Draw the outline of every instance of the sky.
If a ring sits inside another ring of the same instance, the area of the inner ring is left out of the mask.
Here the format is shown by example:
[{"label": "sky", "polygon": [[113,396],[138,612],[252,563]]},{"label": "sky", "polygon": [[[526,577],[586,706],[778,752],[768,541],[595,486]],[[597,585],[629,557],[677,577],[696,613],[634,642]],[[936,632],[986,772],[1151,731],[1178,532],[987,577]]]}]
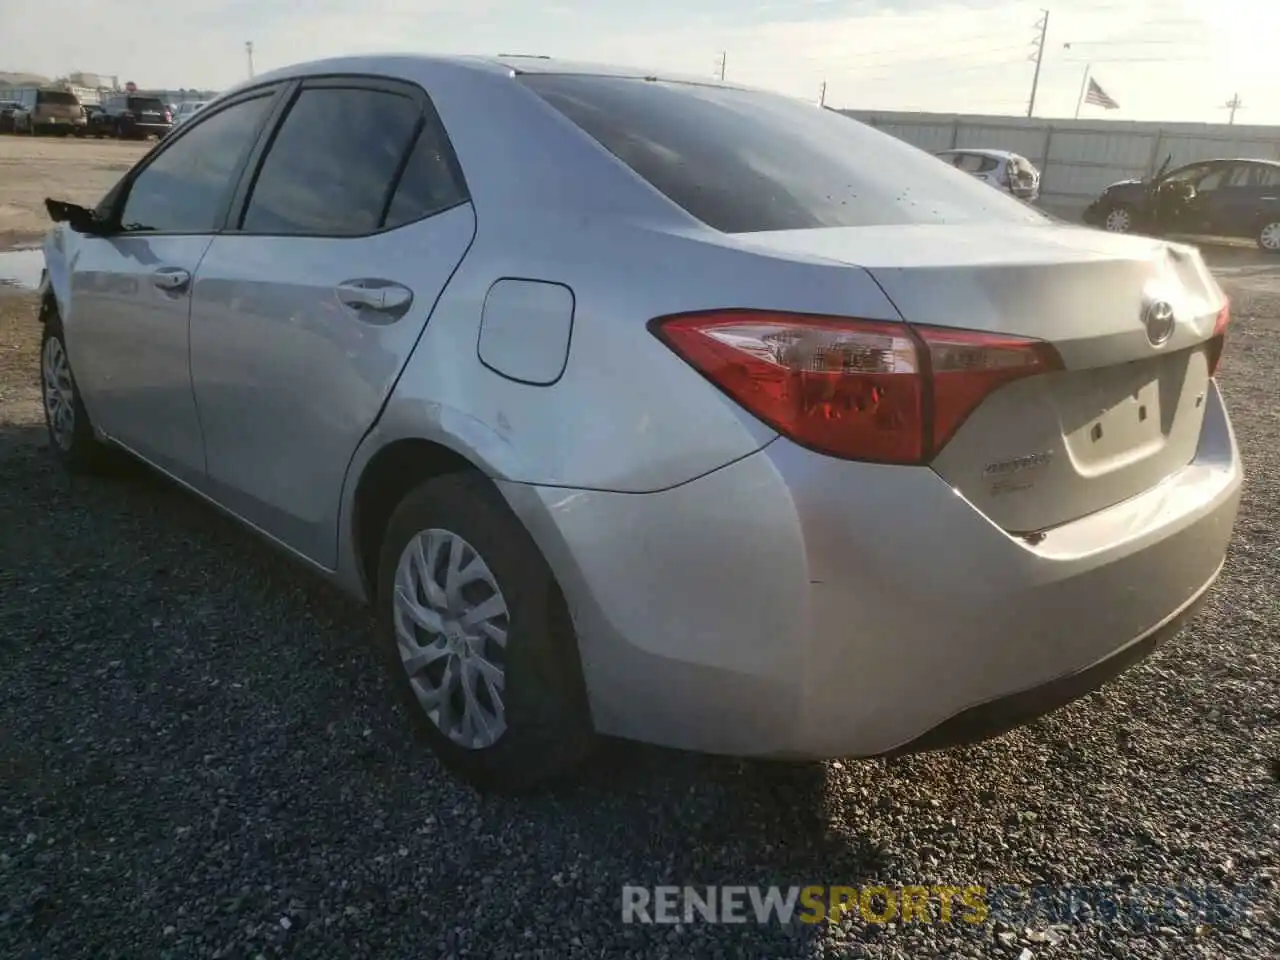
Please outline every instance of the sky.
[{"label": "sky", "polygon": [[724,55],[725,78],[817,101],[824,81],[826,104],[839,108],[1025,114],[1035,65],[1029,60],[1043,7],[1051,8],[1035,115],[1072,116],[1087,70],[1121,108],[1109,111],[1086,105],[1081,116],[1114,119],[1226,121],[1225,103],[1237,92],[1243,102],[1237,123],[1280,123],[1280,65],[1274,41],[1280,34],[1280,2],[1269,0],[1046,0],[1028,3],[999,0],[465,0],[40,0],[0,0],[0,22],[22,27],[0,32],[0,70],[24,70],[51,76],[82,70],[132,80],[144,88],[225,88],[248,77],[245,41],[252,39],[257,72],[310,59],[359,52],[528,53],[620,63],[714,76]]}]

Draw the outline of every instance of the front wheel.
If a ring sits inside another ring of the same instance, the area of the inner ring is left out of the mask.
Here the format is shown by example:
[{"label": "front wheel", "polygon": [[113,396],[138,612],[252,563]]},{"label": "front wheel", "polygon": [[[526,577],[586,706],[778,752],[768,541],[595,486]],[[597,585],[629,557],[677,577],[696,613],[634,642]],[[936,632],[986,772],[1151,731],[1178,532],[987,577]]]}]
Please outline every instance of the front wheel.
[{"label": "front wheel", "polygon": [[1104,222],[1105,231],[1119,233],[1131,233],[1134,227],[1133,211],[1125,206],[1116,206],[1107,213]]},{"label": "front wheel", "polygon": [[1273,254],[1280,254],[1280,219],[1269,221],[1262,224],[1256,237],[1256,243],[1262,251]]},{"label": "front wheel", "polygon": [[41,386],[46,425],[51,448],[64,467],[74,473],[92,473],[101,472],[112,465],[115,452],[97,439],[87,411],[80,396],[71,368],[61,321],[54,307],[45,307],[52,312],[45,319],[41,348]]},{"label": "front wheel", "polygon": [[409,493],[392,514],[383,539],[378,576],[378,604],[388,658],[406,702],[427,742],[445,766],[480,789],[522,790],[570,769],[589,753],[595,741],[572,623],[550,570],[530,536],[485,478],[469,472],[430,479]]}]

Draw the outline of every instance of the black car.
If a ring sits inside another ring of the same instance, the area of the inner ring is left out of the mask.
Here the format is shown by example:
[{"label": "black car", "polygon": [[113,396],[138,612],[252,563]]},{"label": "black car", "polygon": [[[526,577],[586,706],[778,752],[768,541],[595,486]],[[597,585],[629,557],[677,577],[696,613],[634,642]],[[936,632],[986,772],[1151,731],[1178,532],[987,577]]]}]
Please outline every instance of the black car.
[{"label": "black car", "polygon": [[93,136],[99,138],[113,134],[112,126],[108,121],[104,108],[99,104],[82,104],[86,119],[85,136]]},{"label": "black car", "polygon": [[21,104],[12,100],[0,100],[0,133],[10,133],[15,132],[14,111],[21,109]]},{"label": "black car", "polygon": [[1163,167],[1151,180],[1127,180],[1110,185],[1085,212],[1084,222],[1114,232],[1141,230],[1157,233],[1194,234],[1252,238],[1263,251],[1280,254],[1280,162],[1254,159],[1225,159],[1196,162],[1166,172]]},{"label": "black car", "polygon": [[166,104],[157,97],[143,94],[110,94],[104,104],[104,116],[102,120],[107,134],[122,139],[145,139],[149,136],[164,137],[172,127],[172,114]]}]

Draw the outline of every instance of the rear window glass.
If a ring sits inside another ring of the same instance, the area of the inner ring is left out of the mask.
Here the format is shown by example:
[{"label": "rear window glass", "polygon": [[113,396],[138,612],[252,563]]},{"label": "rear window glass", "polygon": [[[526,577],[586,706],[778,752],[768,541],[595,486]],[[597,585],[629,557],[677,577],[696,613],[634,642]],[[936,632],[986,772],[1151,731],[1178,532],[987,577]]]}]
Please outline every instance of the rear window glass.
[{"label": "rear window glass", "polygon": [[75,95],[69,92],[61,91],[40,91],[37,95],[37,102],[42,104],[65,105],[78,105],[79,101]]},{"label": "rear window glass", "polygon": [[837,113],[778,95],[706,85],[591,76],[524,74],[519,79],[667,197],[710,227],[727,233],[890,224],[975,222],[1046,222],[1046,217],[909,145]]},{"label": "rear window glass", "polygon": [[128,109],[138,112],[144,111],[163,112],[166,108],[163,102],[159,98],[136,97],[130,97],[128,100]]}]

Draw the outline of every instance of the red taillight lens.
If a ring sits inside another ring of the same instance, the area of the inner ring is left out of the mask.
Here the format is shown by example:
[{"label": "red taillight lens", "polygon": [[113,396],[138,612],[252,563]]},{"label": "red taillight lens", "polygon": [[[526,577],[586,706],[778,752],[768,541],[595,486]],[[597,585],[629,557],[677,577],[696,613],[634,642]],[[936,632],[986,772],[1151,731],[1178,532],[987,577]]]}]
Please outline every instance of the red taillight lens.
[{"label": "red taillight lens", "polygon": [[1061,367],[1055,350],[1040,341],[940,328],[913,328],[901,323],[736,310],[676,316],[655,321],[653,330],[668,346],[753,415],[791,439],[814,450],[842,458],[885,463],[917,464],[929,461],[987,395],[1012,380]]},{"label": "red taillight lens", "polygon": [[1220,362],[1225,345],[1225,335],[1230,319],[1230,302],[1228,298],[1219,312],[1216,319],[1212,337],[1207,348],[1208,373],[1210,377],[1215,376]]},{"label": "red taillight lens", "polygon": [[172,123],[172,116],[171,111],[165,110],[163,114],[163,118],[164,122],[168,123]]},{"label": "red taillight lens", "polygon": [[998,388],[1015,380],[1061,368],[1061,361],[1054,347],[1042,341],[1003,335],[943,328],[919,328],[918,332],[928,349],[932,386],[932,449],[934,453],[941,450],[964,421],[983,400]]}]

